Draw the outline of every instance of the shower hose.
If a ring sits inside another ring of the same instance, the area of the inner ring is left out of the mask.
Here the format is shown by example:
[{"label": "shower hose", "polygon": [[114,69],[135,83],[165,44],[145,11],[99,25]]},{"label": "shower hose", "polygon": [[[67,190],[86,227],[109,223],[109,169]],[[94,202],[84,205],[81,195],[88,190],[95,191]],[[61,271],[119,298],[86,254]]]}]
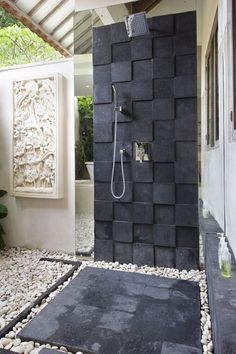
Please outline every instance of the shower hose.
[{"label": "shower hose", "polygon": [[124,196],[126,187],[125,184],[124,165],[124,151],[126,150],[122,149],[120,151],[120,162],[121,166],[122,182],[123,187],[120,195],[116,195],[114,191],[114,184],[115,164],[116,158],[117,138],[117,127],[118,115],[118,111],[122,111],[122,107],[117,107],[117,96],[115,87],[112,85],[114,101],[115,121],[114,132],[114,136],[113,155],[112,169],[111,178],[111,192],[112,196],[116,199],[120,199]]}]

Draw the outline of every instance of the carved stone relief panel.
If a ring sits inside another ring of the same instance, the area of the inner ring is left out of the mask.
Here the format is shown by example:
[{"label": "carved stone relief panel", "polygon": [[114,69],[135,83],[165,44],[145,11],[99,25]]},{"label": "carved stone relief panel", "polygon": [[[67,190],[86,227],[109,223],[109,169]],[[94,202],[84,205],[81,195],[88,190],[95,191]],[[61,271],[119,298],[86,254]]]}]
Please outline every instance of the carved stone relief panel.
[{"label": "carved stone relief panel", "polygon": [[13,125],[12,138],[13,142],[11,174],[11,193],[15,196],[46,198],[58,198],[62,197],[61,184],[62,173],[60,152],[62,144],[61,137],[61,121],[60,116],[62,107],[61,106],[61,76],[57,74],[44,77],[39,77],[14,81],[13,84]]}]

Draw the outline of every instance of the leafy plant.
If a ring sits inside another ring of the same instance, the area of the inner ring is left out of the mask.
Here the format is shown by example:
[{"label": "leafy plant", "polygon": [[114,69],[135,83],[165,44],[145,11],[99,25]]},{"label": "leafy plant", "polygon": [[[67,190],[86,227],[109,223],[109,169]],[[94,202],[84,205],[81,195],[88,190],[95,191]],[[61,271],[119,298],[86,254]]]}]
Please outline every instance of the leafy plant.
[{"label": "leafy plant", "polygon": [[29,28],[21,27],[17,25],[13,25],[13,26],[1,28],[0,31],[0,66],[9,66],[19,64],[25,64],[39,61],[43,61],[57,59],[62,57],[59,52],[58,52],[42,39],[28,29]]},{"label": "leafy plant", "polygon": [[[5,205],[1,204],[0,205],[0,219],[2,219],[6,217],[8,213],[8,211]],[[5,245],[4,239],[3,239],[2,235],[5,234],[4,230],[1,224],[0,225],[0,249],[4,249]],[[0,190],[0,197],[4,196],[7,192],[3,190]]]},{"label": "leafy plant", "polygon": [[77,99],[78,105],[78,109],[80,117],[80,122],[82,123],[87,119],[93,119],[93,100],[92,96],[79,96]]},{"label": "leafy plant", "polygon": [[0,7],[0,28],[12,26],[16,24],[20,27],[25,27],[20,21],[15,18],[9,13],[7,11]]},{"label": "leafy plant", "polygon": [[23,25],[20,21],[16,19],[12,16],[6,11],[0,7],[0,67],[15,65],[20,64],[25,64],[33,62],[51,60],[58,59],[63,56],[58,52],[35,33]]},{"label": "leafy plant", "polygon": [[78,147],[78,177],[82,179],[85,168],[85,162],[93,161],[93,100],[92,96],[80,96],[77,98],[80,124],[80,137]]}]

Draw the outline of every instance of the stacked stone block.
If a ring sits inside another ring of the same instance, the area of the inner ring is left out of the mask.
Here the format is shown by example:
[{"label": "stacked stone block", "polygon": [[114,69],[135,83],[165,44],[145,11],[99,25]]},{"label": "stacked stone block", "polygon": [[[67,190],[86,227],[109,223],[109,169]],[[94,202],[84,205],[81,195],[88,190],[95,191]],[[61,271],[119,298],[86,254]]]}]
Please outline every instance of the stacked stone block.
[{"label": "stacked stone block", "polygon": [[[94,28],[93,36],[94,84],[94,164],[95,186],[95,260],[118,261],[122,263],[134,263],[140,265],[175,267],[182,269],[198,268],[198,166],[197,143],[196,26],[196,12],[180,14],[156,17],[148,20],[151,31],[149,35],[130,39],[127,35],[124,23]],[[126,193],[122,199],[116,201],[112,196],[110,190],[114,137],[114,115],[111,84],[116,86],[118,102],[124,109],[124,113],[118,113],[117,151],[116,158],[115,189],[118,194],[122,189],[122,181],[119,149],[125,149],[124,162],[126,185]],[[150,146],[150,161],[139,162],[135,160],[134,142],[147,142]]]}]

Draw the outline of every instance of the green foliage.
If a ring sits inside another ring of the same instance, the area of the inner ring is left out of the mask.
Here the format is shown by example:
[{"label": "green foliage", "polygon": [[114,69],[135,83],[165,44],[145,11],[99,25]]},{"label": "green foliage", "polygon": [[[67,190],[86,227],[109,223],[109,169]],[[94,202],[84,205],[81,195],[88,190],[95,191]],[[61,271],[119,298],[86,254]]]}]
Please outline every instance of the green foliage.
[{"label": "green foliage", "polygon": [[61,54],[58,52],[47,43],[45,42],[34,33],[27,28],[19,26],[15,24],[15,25],[9,27],[5,27],[0,29],[0,66],[9,66],[19,64],[23,64],[41,61],[51,60],[61,58]]},{"label": "green foliage", "polygon": [[93,161],[93,100],[92,96],[80,96],[77,98],[80,124],[80,138],[78,148],[78,155],[79,159],[78,164],[78,174],[81,179],[85,168],[85,162]]},{"label": "green foliage", "polygon": [[41,38],[34,33],[2,8],[0,6],[0,67],[10,66],[20,64],[24,64],[31,63],[39,61],[45,61],[58,59],[63,56]]},{"label": "green foliage", "polygon": [[84,120],[89,119],[93,119],[93,100],[92,96],[81,96],[77,97],[79,115],[80,119],[80,123],[83,123]]},{"label": "green foliage", "polygon": [[24,27],[24,26],[20,21],[15,18],[10,14],[2,8],[0,6],[0,28],[12,26],[16,24],[20,27]]},{"label": "green foliage", "polygon": [[[0,219],[2,219],[6,217],[8,213],[8,211],[5,205],[1,204],[0,205]],[[0,249],[3,249],[5,247],[5,243],[2,236],[3,235],[5,234],[4,230],[1,224],[0,225]],[[3,190],[0,190],[0,197],[4,196],[7,192]]]}]

